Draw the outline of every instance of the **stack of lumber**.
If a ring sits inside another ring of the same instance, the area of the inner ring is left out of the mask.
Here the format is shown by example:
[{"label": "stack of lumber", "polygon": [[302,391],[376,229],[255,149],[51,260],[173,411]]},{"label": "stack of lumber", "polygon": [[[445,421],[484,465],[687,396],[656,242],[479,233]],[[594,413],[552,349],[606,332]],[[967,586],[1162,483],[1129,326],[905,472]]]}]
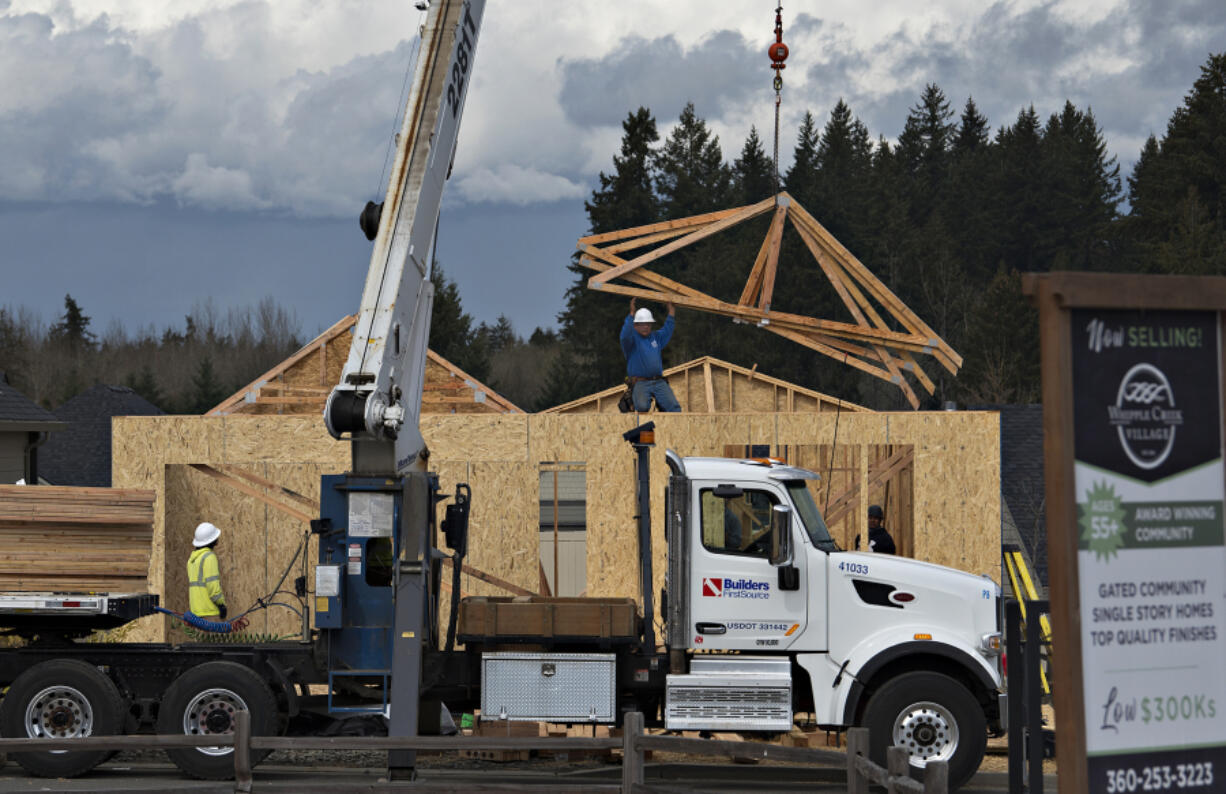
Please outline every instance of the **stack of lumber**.
[{"label": "stack of lumber", "polygon": [[154,491],[50,486],[0,486],[0,591],[144,592],[146,588],[154,519]]},{"label": "stack of lumber", "polygon": [[596,638],[614,641],[629,641],[638,637],[640,620],[635,601],[630,598],[590,598],[529,596],[501,597],[475,596],[461,600],[457,632],[463,642],[474,642],[496,638],[509,642],[524,642],[540,639],[582,639]]}]

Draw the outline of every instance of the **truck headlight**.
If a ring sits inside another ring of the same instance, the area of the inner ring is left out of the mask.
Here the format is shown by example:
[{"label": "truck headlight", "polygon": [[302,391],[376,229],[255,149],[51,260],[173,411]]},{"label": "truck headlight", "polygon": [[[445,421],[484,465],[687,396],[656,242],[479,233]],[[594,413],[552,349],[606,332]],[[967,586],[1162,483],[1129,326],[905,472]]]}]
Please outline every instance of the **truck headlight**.
[{"label": "truck headlight", "polygon": [[994,632],[982,635],[980,639],[980,651],[986,655],[991,656],[1001,655],[1003,648],[1003,640],[1001,632]]}]

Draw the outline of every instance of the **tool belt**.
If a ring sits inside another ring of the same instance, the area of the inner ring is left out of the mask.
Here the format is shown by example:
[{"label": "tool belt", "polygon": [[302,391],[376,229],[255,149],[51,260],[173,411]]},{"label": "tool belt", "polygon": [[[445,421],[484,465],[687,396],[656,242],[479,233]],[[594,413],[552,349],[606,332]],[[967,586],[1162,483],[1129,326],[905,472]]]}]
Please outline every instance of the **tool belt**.
[{"label": "tool belt", "polygon": [[633,387],[636,384],[642,382],[649,382],[663,380],[662,376],[648,377],[629,376],[625,379],[627,386]]}]

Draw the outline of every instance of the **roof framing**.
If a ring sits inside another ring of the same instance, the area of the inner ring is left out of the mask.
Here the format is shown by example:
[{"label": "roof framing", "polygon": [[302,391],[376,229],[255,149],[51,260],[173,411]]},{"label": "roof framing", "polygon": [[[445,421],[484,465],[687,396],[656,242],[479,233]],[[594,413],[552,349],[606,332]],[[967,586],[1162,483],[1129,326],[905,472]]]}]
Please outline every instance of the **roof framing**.
[{"label": "roof framing", "polygon": [[[821,406],[829,406],[828,410],[838,410],[864,412],[871,410],[862,406],[758,372],[756,367],[746,368],[709,356],[704,356],[664,370],[663,374],[665,378],[677,375],[684,375],[687,371],[698,374],[702,378],[707,397],[708,413],[713,412],[710,407],[714,404],[714,377],[723,377],[724,373],[743,376],[750,380],[770,385],[780,390],[786,395],[783,399],[789,407],[795,404],[797,394],[812,398]],[[568,413],[577,408],[593,404],[615,404],[625,390],[625,385],[618,385],[545,410],[540,413]],[[690,413],[701,412],[690,409]]]},{"label": "roof framing", "polygon": [[[597,272],[587,281],[590,289],[664,302],[746,321],[897,386],[914,409],[920,407],[919,399],[906,375],[910,375],[929,395],[934,393],[935,385],[916,359],[917,354],[929,355],[954,376],[962,366],[962,357],[954,350],[785,191],[756,204],[579,238],[580,265]],[[772,220],[737,303],[728,303],[651,271],[645,266],[671,253],[748,220],[773,211]],[[778,312],[771,309],[785,221],[789,222],[849,312],[852,323]],[[628,260],[621,253],[644,248],[649,249]]]},{"label": "roof framing", "polygon": [[[356,322],[357,315],[349,315],[333,325],[292,355],[235,393],[206,413],[211,416],[236,413],[244,405],[254,403],[283,406],[288,409],[299,408],[322,409],[333,384],[324,382],[329,344],[352,329]],[[475,402],[459,394],[465,387],[483,395],[483,401],[495,408],[495,412],[508,413],[524,413],[521,409],[499,394],[432,350],[427,350],[427,361],[444,369],[463,386],[456,386],[457,396],[447,396],[438,392],[451,390],[435,384],[426,384],[423,403]],[[286,372],[313,356],[318,356],[321,378],[320,386],[285,386],[282,379]]]}]

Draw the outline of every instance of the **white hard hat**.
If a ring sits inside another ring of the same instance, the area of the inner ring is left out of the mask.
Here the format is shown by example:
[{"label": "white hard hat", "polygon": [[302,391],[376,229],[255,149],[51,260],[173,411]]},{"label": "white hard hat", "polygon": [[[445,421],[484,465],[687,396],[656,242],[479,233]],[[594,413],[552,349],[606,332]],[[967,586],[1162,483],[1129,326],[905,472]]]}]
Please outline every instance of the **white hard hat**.
[{"label": "white hard hat", "polygon": [[220,536],[220,531],[214,524],[207,522],[203,522],[197,526],[194,537],[193,546],[198,548],[206,546],[216,541]]},{"label": "white hard hat", "polygon": [[654,317],[648,308],[640,308],[635,313],[633,322],[636,324],[643,323],[654,323]]}]

